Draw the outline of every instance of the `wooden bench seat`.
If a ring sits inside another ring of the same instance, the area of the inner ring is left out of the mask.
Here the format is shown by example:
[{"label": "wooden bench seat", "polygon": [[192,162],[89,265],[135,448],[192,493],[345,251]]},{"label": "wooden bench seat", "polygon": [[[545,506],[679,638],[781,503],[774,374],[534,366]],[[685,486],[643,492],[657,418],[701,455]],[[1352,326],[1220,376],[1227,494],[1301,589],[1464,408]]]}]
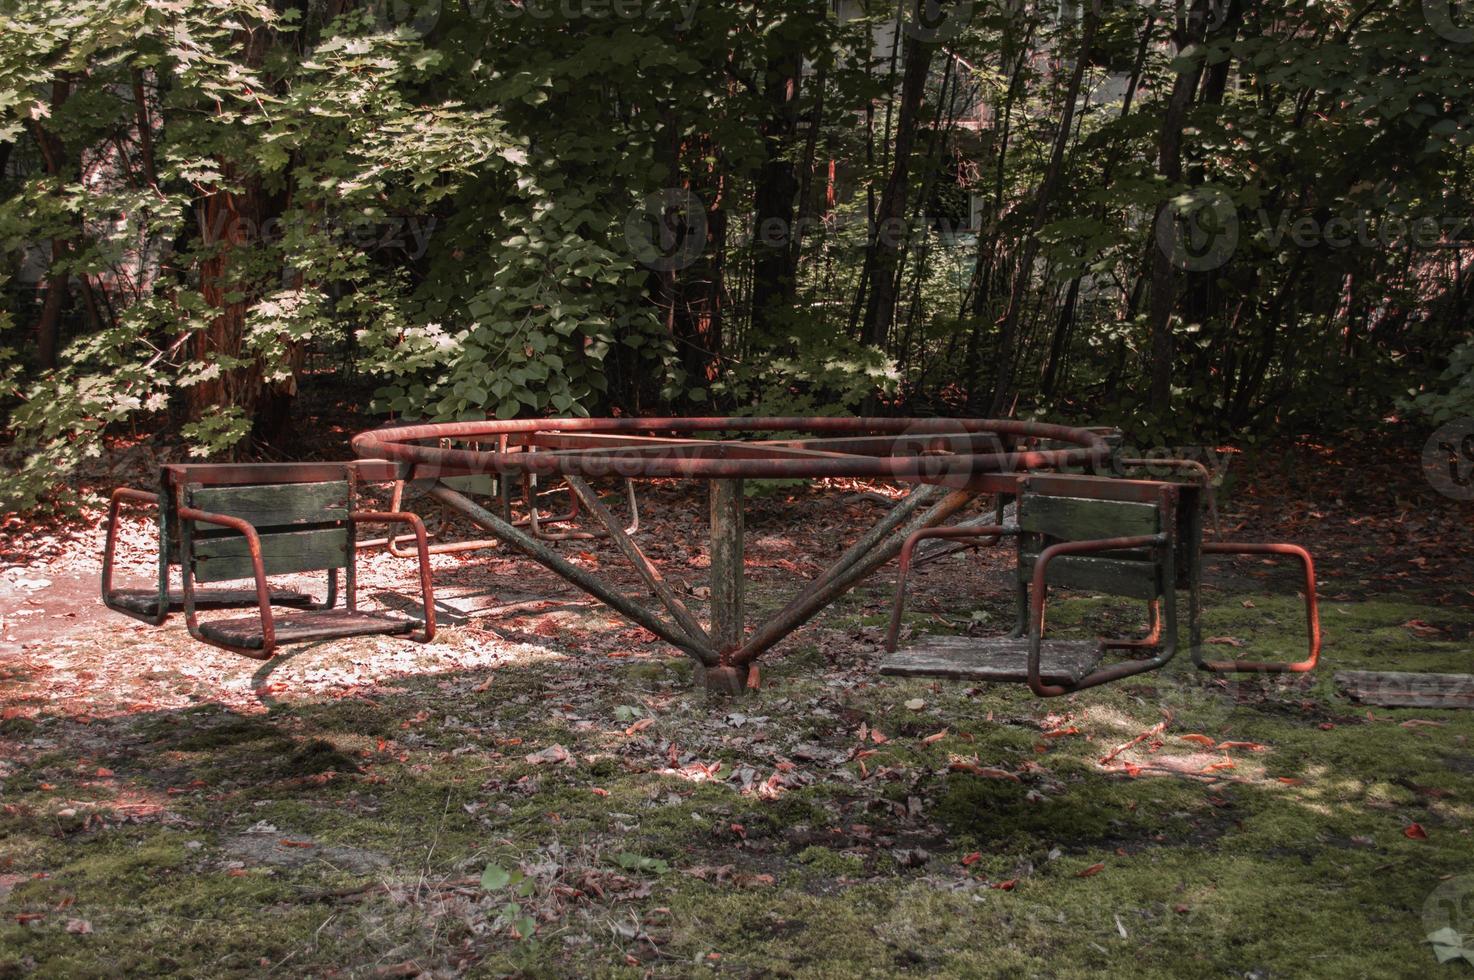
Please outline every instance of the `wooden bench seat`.
[{"label": "wooden bench seat", "polygon": [[[418,622],[377,613],[344,609],[298,611],[277,616],[273,619],[276,643],[280,645],[367,635],[399,635],[411,633],[418,626]],[[199,623],[199,632],[203,637],[225,646],[260,650],[264,646],[262,624],[259,614]]]},{"label": "wooden bench seat", "polygon": [[[160,617],[160,597],[157,588],[143,589],[113,589],[108,594],[109,604],[120,607],[141,617],[151,620]],[[253,607],[257,604],[257,595],[254,589],[212,589],[195,591],[194,604],[197,609],[210,610]],[[290,589],[271,589],[270,594],[271,605],[295,608],[307,608],[315,603],[312,596]],[[165,601],[163,613],[177,613],[183,611],[184,603],[182,592],[170,590]]]},{"label": "wooden bench seat", "polygon": [[[908,677],[930,677],[987,683],[1027,683],[1029,643],[1028,637],[993,637],[983,638],[947,635],[917,637],[911,644],[888,655],[881,663],[880,672],[885,675]],[[1093,670],[1102,658],[1102,648],[1098,641],[1045,640],[1041,642],[1040,677],[1049,684],[1074,685]]]}]

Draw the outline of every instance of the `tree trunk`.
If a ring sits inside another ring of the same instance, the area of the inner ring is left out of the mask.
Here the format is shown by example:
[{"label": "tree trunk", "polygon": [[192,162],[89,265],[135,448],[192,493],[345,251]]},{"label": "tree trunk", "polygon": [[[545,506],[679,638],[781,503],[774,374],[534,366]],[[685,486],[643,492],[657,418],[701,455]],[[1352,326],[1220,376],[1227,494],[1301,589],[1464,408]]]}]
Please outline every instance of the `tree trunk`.
[{"label": "tree trunk", "polygon": [[877,209],[866,253],[866,264],[871,274],[861,337],[863,343],[883,348],[887,342],[896,307],[898,288],[896,273],[904,246],[904,237],[901,233],[908,195],[912,149],[916,138],[921,107],[935,45],[916,38],[908,38],[904,45],[902,82],[891,169]]},{"label": "tree trunk", "polygon": [[[1175,348],[1171,319],[1177,300],[1177,277],[1170,253],[1159,244],[1152,250],[1151,287],[1148,320],[1151,349],[1150,383],[1150,407],[1159,418],[1165,418],[1170,410]],[[1164,116],[1158,142],[1158,170],[1170,186],[1178,184],[1182,177],[1181,145],[1184,125],[1202,74],[1202,59],[1195,59],[1191,65],[1177,74]],[[1182,29],[1174,33],[1179,55],[1203,42],[1212,0],[1193,0]],[[1163,201],[1159,206],[1152,228],[1152,235],[1171,207],[1171,201]]]},{"label": "tree trunk", "polygon": [[764,85],[764,96],[768,106],[768,117],[762,127],[765,156],[755,191],[755,258],[753,263],[752,322],[754,333],[759,337],[768,335],[774,317],[791,304],[794,292],[797,254],[794,215],[799,186],[797,169],[790,155],[790,147],[798,124],[802,60],[797,50],[785,53],[768,65]]},{"label": "tree trunk", "polygon": [[1092,6],[1086,12],[1080,44],[1064,97],[1064,102],[1049,162],[1037,192],[1029,231],[1024,241],[1008,306],[999,323],[998,358],[999,372],[988,413],[998,415],[1012,398],[1017,361],[1017,335],[1022,306],[1031,283],[1034,263],[1039,247],[1038,233],[1045,223],[1060,181],[1066,149],[1070,136],[1084,73],[1099,26],[1099,16]]}]

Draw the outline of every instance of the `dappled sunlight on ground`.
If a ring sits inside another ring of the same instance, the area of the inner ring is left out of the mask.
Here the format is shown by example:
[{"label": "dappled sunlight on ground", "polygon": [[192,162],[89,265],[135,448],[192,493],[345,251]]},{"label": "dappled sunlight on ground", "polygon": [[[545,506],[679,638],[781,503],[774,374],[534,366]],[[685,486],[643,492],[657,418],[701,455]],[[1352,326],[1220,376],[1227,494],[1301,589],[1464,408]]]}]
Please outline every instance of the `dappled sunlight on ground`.
[{"label": "dappled sunlight on ground", "polygon": [[[1407,588],[1326,603],[1326,672],[1295,680],[1202,678],[1181,656],[1167,670],[1068,698],[1040,702],[1023,689],[887,679],[876,674],[891,579],[879,576],[790,640],[764,665],[762,690],[734,701],[695,692],[690,663],[528,563],[496,552],[436,561],[441,636],[431,645],[373,637],[303,646],[264,666],[190,641],[179,617],[157,629],[103,613],[13,645],[0,666],[0,976],[44,964],[54,972],[453,974],[688,975],[699,961],[745,975],[1039,974],[1194,975],[1398,975],[1433,967],[1422,914],[1435,888],[1473,873],[1474,720],[1469,713],[1369,708],[1336,697],[1328,675],[1337,668],[1465,669],[1471,610]],[[918,574],[907,629],[987,634],[1010,622],[1005,556],[990,554],[941,561]],[[1300,628],[1295,596],[1269,596],[1256,566],[1228,566],[1209,595],[1214,633],[1252,650],[1292,649]],[[826,528],[791,533],[774,524],[748,600],[759,610],[775,608],[799,584],[769,558],[820,565],[849,539]],[[1050,623],[1062,636],[1136,632],[1139,607],[1061,592]],[[360,594],[371,607],[413,610],[410,564],[375,557],[364,561]],[[703,616],[698,549],[654,527],[649,539]],[[603,543],[578,559],[635,586]],[[1345,586],[1330,562],[1328,589]]]}]

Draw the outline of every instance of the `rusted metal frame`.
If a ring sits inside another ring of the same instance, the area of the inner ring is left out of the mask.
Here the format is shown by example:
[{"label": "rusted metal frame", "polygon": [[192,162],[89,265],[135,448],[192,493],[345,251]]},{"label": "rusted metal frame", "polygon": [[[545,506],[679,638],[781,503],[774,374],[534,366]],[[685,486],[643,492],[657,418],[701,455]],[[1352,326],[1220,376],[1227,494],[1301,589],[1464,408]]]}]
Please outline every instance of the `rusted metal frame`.
[{"label": "rusted metal frame", "polygon": [[[941,559],[967,551],[992,546],[998,542],[993,540],[969,541],[964,537],[954,544],[943,544],[933,548],[923,548],[920,553],[914,556],[911,566],[913,570]],[[951,526],[960,529],[997,525],[1013,527],[1005,524],[1005,507],[1003,501],[1005,494],[1000,493],[992,515],[973,518]]]},{"label": "rusted metal frame", "polygon": [[[578,518],[580,499],[570,488],[570,510],[565,514],[554,517],[540,517],[535,491],[537,474],[524,472],[523,477],[529,514],[527,518],[512,521],[515,527],[529,526],[534,537],[552,541],[575,540],[590,540],[605,537],[606,533],[601,530],[572,529],[563,531],[544,531],[540,525],[570,522]],[[640,520],[638,505],[633,480],[625,478],[624,483],[631,515],[630,522],[622,528],[627,536],[638,532]]]},{"label": "rusted metal frame", "polygon": [[1159,597],[1148,602],[1148,632],[1144,638],[1137,640],[1103,640],[1100,647],[1105,650],[1132,650],[1153,649],[1160,645],[1163,628],[1162,624],[1161,601]]},{"label": "rusted metal frame", "polygon": [[[177,508],[182,537],[183,595],[187,629],[192,637],[207,644],[256,660],[269,660],[276,648],[274,623],[259,536],[251,524],[239,518],[211,513],[184,506],[183,486],[176,488],[179,504]],[[259,650],[220,642],[205,635],[200,630],[194,600],[193,526],[197,521],[234,530],[245,537],[252,562],[259,610],[262,626],[262,646]]]},{"label": "rusted metal frame", "polygon": [[577,497],[570,492],[570,508],[567,513],[555,516],[541,517],[537,503],[536,474],[524,474],[524,483],[528,508],[528,517],[522,520],[514,521],[514,525],[528,527],[534,536],[544,540],[588,540],[601,537],[599,533],[584,530],[544,531],[541,526],[544,522],[549,524],[570,522],[577,518],[580,511]]},{"label": "rusted metal frame", "polygon": [[[386,524],[401,523],[409,525],[416,542],[418,554],[418,566],[424,614],[424,628],[418,635],[410,634],[411,638],[421,642],[429,642],[435,637],[436,625],[428,536],[422,520],[414,513],[396,512],[353,511],[349,515],[350,529],[360,523],[382,523]],[[353,536],[350,532],[350,542]]]},{"label": "rusted metal frame", "polygon": [[638,457],[630,459],[610,458],[609,454],[560,456],[556,453],[518,454],[485,454],[402,444],[376,444],[373,449],[391,453],[414,465],[417,477],[459,476],[488,472],[508,473],[569,474],[596,477],[615,475],[626,477],[712,479],[813,479],[847,477],[870,477],[912,482],[930,482],[960,485],[990,471],[1047,469],[1088,462],[1092,449],[1058,450],[991,455],[932,457],[874,457],[847,455],[793,458],[729,459]]},{"label": "rusted metal frame", "polygon": [[635,448],[650,446],[675,446],[711,444],[711,440],[688,439],[675,437],[641,436],[597,433],[573,433],[554,429],[546,431],[539,431],[528,434],[525,444],[545,449],[560,450]]},{"label": "rusted metal frame", "polygon": [[[539,512],[537,498],[540,494],[537,487],[538,471],[523,471],[522,476],[524,494],[528,509],[528,518],[518,521],[513,521],[514,525],[529,527],[534,537],[555,540],[570,538],[576,536],[571,532],[542,532],[540,522],[557,523],[571,521],[577,518],[579,511],[578,499],[570,490],[569,495],[569,510],[564,514],[542,518]],[[528,446],[525,451],[528,456],[536,454],[541,456],[534,447]]]},{"label": "rusted metal frame", "polygon": [[517,526],[527,526],[535,537],[545,540],[555,541],[568,540],[590,540],[605,536],[599,532],[576,529],[561,531],[546,531],[541,528],[543,523],[553,524],[570,522],[578,518],[580,510],[577,496],[570,491],[570,509],[566,514],[544,517],[540,516],[536,500],[536,474],[524,474],[529,515],[526,520],[512,522]]},{"label": "rusted metal frame", "polygon": [[570,476],[566,479],[571,489],[582,501],[587,509],[607,530],[611,539],[645,581],[648,586],[688,636],[708,646],[712,645],[711,638],[688,608],[662,576],[658,567],[647,557],[613,515],[599,500],[592,487],[579,477]]},{"label": "rusted metal frame", "polygon": [[[102,600],[107,608],[148,624],[158,626],[167,620],[170,606],[168,592],[169,545],[166,519],[161,507],[159,494],[120,486],[111,493],[107,522],[101,579]],[[156,615],[149,617],[114,603],[113,574],[118,534],[118,520],[121,506],[124,501],[137,504],[154,506],[159,533],[158,604]]]},{"label": "rusted metal frame", "polygon": [[[455,542],[439,542],[428,545],[430,555],[452,554],[485,549],[499,546],[501,542],[493,537]],[[360,550],[384,545],[392,555],[398,558],[417,558],[417,552],[402,550],[401,543],[412,538],[413,534],[390,537],[367,539],[356,542],[356,547]],[[390,512],[409,513],[402,510],[403,491],[406,480],[395,481],[391,495]],[[439,533],[426,530],[428,538],[435,538]]]},{"label": "rusted metal frame", "polygon": [[508,437],[526,439],[529,434],[543,432],[619,435],[658,432],[774,432],[796,431],[820,433],[908,435],[948,434],[957,432],[984,433],[1060,441],[1082,446],[1108,448],[1107,441],[1100,433],[1087,428],[1012,419],[961,419],[822,416],[804,417],[765,416],[761,417],[667,417],[523,419],[450,423],[443,422],[368,431],[354,438],[355,449],[366,449],[371,445],[400,443],[423,439]]},{"label": "rusted metal frame", "polygon": [[[561,457],[554,453],[512,454],[443,449],[415,444],[417,439],[468,438],[551,430],[616,434],[673,431],[798,431],[908,435],[945,434],[959,431],[1058,440],[1081,448],[948,457],[949,479],[1007,468],[1030,469],[1103,464],[1110,455],[1109,445],[1098,435],[1079,428],[1011,420],[967,420],[800,418],[700,418],[513,420],[498,422],[444,423],[359,434],[354,441],[355,451],[366,456],[379,456],[416,465],[418,476],[457,475],[481,472],[554,472],[588,476],[606,475],[619,464],[603,454]],[[716,479],[729,478],[882,477],[925,480],[935,466],[924,457],[879,458],[845,455],[829,458],[776,459],[712,459],[646,458],[636,460],[637,470],[619,475]]]},{"label": "rusted metal frame", "polygon": [[546,545],[456,491],[437,483],[429,492],[431,496],[460,513],[561,577],[688,654],[705,666],[716,665],[718,658],[715,651],[611,587],[597,577],[567,561]]},{"label": "rusted metal frame", "polygon": [[955,454],[965,445],[968,454],[974,454],[980,449],[1003,454],[1009,450],[997,433],[959,431],[922,434],[903,433],[892,436],[855,436],[805,439],[757,440],[747,445],[827,452],[840,455],[881,456],[913,456],[926,452],[943,451]]},{"label": "rusted metal frame", "polygon": [[875,548],[884,538],[912,516],[919,507],[935,499],[941,491],[934,486],[923,484],[915,487],[878,522],[848,548],[818,576],[808,582],[799,593],[790,600],[789,606],[801,605],[826,586],[836,577],[843,574]]},{"label": "rusted metal frame", "polygon": [[[904,435],[896,438],[854,437],[845,439],[760,441],[716,440],[659,441],[654,444],[619,447],[586,447],[554,451],[550,455],[559,459],[576,459],[595,468],[605,466],[622,475],[639,473],[639,461],[726,461],[747,460],[762,461],[812,459],[845,460],[872,458],[921,460],[910,478],[957,478],[971,472],[963,460],[971,460],[979,442],[995,448],[1003,462],[999,470],[1014,471],[1016,465],[1003,441],[993,433],[970,433],[956,432],[933,435]],[[830,451],[809,446],[853,444],[848,451]],[[954,440],[966,441],[967,454],[958,452]]]},{"label": "rusted metal frame", "polygon": [[1301,673],[1312,671],[1317,664],[1321,645],[1321,636],[1314,562],[1309,552],[1300,546],[1286,543],[1255,543],[1205,542],[1202,546],[1203,554],[1234,555],[1248,554],[1290,556],[1298,559],[1304,569],[1308,649],[1308,658],[1298,662],[1214,661],[1202,661],[1202,647],[1198,637],[1194,636],[1193,661],[1200,669],[1217,672]]},{"label": "rusted metal frame", "polygon": [[973,499],[974,493],[956,489],[897,531],[876,544],[860,559],[839,570],[833,567],[782,609],[727,659],[735,665],[749,664],[771,647],[793,632],[867,576],[896,556],[903,546],[905,540],[913,531],[943,523]]},{"label": "rusted metal frame", "polygon": [[934,539],[987,538],[986,547],[995,544],[1004,537],[1019,534],[1021,529],[998,524],[987,525],[939,527],[920,529],[907,537],[900,552],[897,584],[890,621],[885,640],[886,652],[895,652],[903,613],[907,581],[912,567],[914,548],[923,541]]},{"label": "rusted metal frame", "polygon": [[162,465],[161,470],[168,486],[181,486],[187,482],[204,486],[260,484],[284,484],[343,480],[345,469],[351,469],[361,481],[387,483],[403,478],[405,467],[403,463],[371,458],[362,458],[343,462],[266,463],[223,464],[175,463]]},{"label": "rusted metal frame", "polygon": [[692,440],[681,442],[663,442],[653,445],[641,445],[621,447],[589,447],[551,451],[553,455],[562,458],[605,459],[772,459],[847,458],[853,454],[821,451],[768,443],[733,440]]},{"label": "rusted metal frame", "polygon": [[1190,472],[1196,475],[1205,495],[1208,504],[1209,514],[1214,524],[1215,533],[1222,534],[1216,498],[1216,489],[1213,485],[1211,472],[1201,461],[1174,458],[1155,460],[1143,458],[1122,458],[1117,460],[1122,468],[1147,468],[1158,466]]},{"label": "rusted metal frame", "polygon": [[[1051,697],[1071,693],[1161,667],[1171,660],[1176,651],[1175,592],[1170,532],[1154,534],[1090,540],[1060,542],[1046,547],[1036,559],[1032,579],[1027,682],[1031,690],[1040,697]],[[1046,572],[1049,562],[1059,556],[1149,547],[1159,552],[1163,578],[1163,603],[1166,615],[1166,640],[1156,657],[1145,660],[1129,661],[1094,671],[1074,684],[1056,685],[1043,683],[1040,673],[1044,612],[1047,596]]]},{"label": "rusted metal frame", "polygon": [[[396,537],[389,537],[355,540],[355,546],[359,551],[384,546],[394,557],[407,558],[415,556],[413,552],[399,551],[399,544],[410,539],[414,535],[401,535]],[[391,494],[390,511],[397,512],[401,510],[405,480],[397,480],[392,483]],[[433,532],[427,532],[432,539],[437,535]]]}]

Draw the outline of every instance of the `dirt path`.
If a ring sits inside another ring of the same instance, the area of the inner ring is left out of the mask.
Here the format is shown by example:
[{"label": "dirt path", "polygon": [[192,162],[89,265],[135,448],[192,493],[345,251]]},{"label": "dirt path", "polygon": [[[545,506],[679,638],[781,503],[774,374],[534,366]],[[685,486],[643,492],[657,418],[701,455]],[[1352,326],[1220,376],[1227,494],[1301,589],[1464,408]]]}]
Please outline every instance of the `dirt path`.
[{"label": "dirt path", "polygon": [[23,571],[0,577],[0,657],[50,639],[71,635],[96,625],[102,615],[110,615],[98,598],[98,575],[64,571],[45,575]]}]

